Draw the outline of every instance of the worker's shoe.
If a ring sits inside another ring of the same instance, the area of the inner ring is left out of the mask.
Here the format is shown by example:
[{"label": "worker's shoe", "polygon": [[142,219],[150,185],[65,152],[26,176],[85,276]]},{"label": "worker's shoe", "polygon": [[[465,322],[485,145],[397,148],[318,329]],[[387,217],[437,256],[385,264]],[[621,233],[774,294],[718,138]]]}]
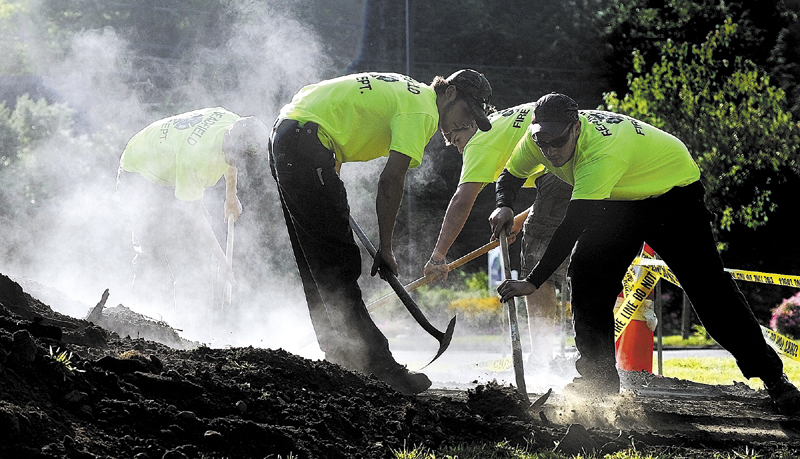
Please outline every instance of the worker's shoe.
[{"label": "worker's shoe", "polygon": [[780,378],[772,381],[764,380],[764,384],[765,388],[777,410],[782,414],[787,415],[795,415],[800,414],[800,390],[790,382],[786,375],[782,374]]},{"label": "worker's shoe", "polygon": [[620,391],[620,383],[619,378],[597,378],[575,377],[573,381],[565,386],[563,390],[563,394],[569,397],[574,396],[588,398],[603,398],[618,395]]},{"label": "worker's shoe", "polygon": [[410,371],[404,366],[393,362],[392,364],[374,369],[370,372],[376,377],[404,395],[416,395],[428,389],[432,384],[429,378],[424,374]]}]

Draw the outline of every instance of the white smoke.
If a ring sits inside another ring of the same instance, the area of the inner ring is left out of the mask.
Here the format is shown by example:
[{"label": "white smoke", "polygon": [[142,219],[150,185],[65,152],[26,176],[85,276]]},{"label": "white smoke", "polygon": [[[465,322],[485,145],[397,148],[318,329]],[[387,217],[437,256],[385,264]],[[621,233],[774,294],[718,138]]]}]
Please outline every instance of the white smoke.
[{"label": "white smoke", "polygon": [[[205,283],[196,287],[197,295],[207,300],[191,304],[149,304],[137,302],[132,285],[131,259],[134,255],[129,224],[114,190],[120,155],[131,136],[150,123],[165,116],[199,108],[222,106],[242,116],[255,115],[270,127],[280,109],[301,86],[337,74],[314,28],[298,20],[281,2],[255,2],[239,1],[230,3],[231,14],[240,19],[225,46],[216,48],[194,48],[173,67],[163,63],[164,76],[177,83],[168,96],[174,111],[140,100],[151,84],[141,71],[139,59],[113,27],[85,31],[74,36],[62,58],[32,43],[30,56],[47,85],[61,95],[85,123],[84,132],[58,133],[29,156],[36,159],[25,166],[52,191],[45,204],[25,218],[1,223],[15,254],[14,261],[3,261],[2,273],[26,277],[63,292],[90,307],[98,302],[105,288],[110,291],[107,307],[122,303],[140,313],[165,321],[183,331],[182,336],[214,346],[230,345],[285,346],[312,331],[273,182],[264,157],[260,168],[239,181],[259,184],[260,189],[245,191],[262,204],[246,207],[236,230],[234,267],[237,274],[235,319],[215,310],[222,287]],[[222,221],[223,179],[207,192],[204,202],[224,251],[226,228]],[[187,241],[183,251],[197,250],[195,241]]]}]

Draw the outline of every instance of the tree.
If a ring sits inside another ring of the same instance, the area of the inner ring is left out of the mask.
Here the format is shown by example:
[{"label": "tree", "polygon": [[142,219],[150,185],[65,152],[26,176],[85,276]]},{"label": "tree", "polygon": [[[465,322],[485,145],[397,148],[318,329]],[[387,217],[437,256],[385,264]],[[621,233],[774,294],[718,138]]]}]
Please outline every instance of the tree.
[{"label": "tree", "polygon": [[797,0],[765,0],[757,2],[737,0],[617,0],[605,16],[608,20],[605,41],[611,46],[607,78],[615,92],[625,91],[626,74],[634,67],[633,51],[638,50],[637,59],[643,62],[645,68],[660,62],[663,44],[668,40],[697,46],[727,18],[731,18],[739,27],[737,37],[732,37],[726,47],[716,51],[718,58],[733,60],[737,55],[748,59],[771,76],[777,85],[789,94],[789,107],[797,116],[800,109],[800,93],[794,89],[795,83],[800,76],[800,67],[796,66],[798,49],[795,45],[800,37],[797,14],[800,4]]},{"label": "tree", "polygon": [[771,185],[785,182],[783,174],[788,171],[800,176],[798,161],[800,141],[800,128],[785,109],[786,101],[783,91],[770,85],[768,76],[751,61],[737,58],[732,62],[717,57],[718,51],[729,46],[738,28],[728,20],[698,46],[667,40],[661,47],[661,61],[644,74],[642,54],[635,52],[635,75],[629,77],[629,92],[621,99],[613,92],[606,95],[605,100],[609,110],[628,114],[666,130],[684,141],[700,167],[712,210],[720,215],[719,229],[729,230],[735,221],[753,229],[765,225],[779,204],[771,200]]},{"label": "tree", "polygon": [[[785,242],[793,239],[793,223],[800,208],[796,202],[796,190],[800,180],[799,154],[800,128],[786,109],[787,102],[783,91],[770,84],[770,78],[751,61],[739,58],[730,61],[719,58],[719,51],[728,47],[738,28],[728,20],[699,45],[669,41],[662,44],[660,61],[646,71],[641,54],[634,53],[635,71],[629,76],[628,91],[622,99],[614,92],[605,95],[606,105],[609,110],[630,115],[670,132],[685,142],[700,168],[710,210],[719,218],[715,227],[727,266],[782,274],[797,273],[800,250]],[[787,289],[755,283],[744,283],[739,286],[746,292],[754,308],[763,316],[784,297],[791,294]]]}]

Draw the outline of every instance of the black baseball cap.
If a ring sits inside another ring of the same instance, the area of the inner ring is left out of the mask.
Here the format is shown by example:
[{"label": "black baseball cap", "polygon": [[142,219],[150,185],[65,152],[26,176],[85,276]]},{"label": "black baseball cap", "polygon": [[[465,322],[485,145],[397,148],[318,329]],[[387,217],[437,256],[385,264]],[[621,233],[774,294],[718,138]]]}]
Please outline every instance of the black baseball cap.
[{"label": "black baseball cap", "polygon": [[471,69],[462,69],[449,76],[446,80],[447,83],[455,86],[464,95],[470,109],[476,121],[478,128],[482,131],[489,131],[492,126],[488,118],[491,106],[490,102],[492,94],[492,89],[488,81],[483,74]]},{"label": "black baseball cap", "polygon": [[535,104],[533,112],[532,125],[532,134],[544,132],[553,136],[558,136],[566,129],[569,124],[578,121],[578,104],[572,99],[565,95],[557,93],[550,93],[540,98]]}]

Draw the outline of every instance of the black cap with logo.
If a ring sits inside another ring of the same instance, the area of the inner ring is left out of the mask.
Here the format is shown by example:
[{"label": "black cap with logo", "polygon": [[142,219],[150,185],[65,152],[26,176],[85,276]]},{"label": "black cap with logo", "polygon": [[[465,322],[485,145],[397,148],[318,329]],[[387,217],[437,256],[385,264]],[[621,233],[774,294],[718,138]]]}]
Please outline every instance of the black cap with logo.
[{"label": "black cap with logo", "polygon": [[449,76],[446,80],[447,83],[455,86],[460,91],[467,101],[470,109],[476,121],[478,128],[482,131],[489,131],[491,128],[491,123],[488,118],[492,93],[492,89],[488,81],[483,74],[471,69],[462,69]]},{"label": "black cap with logo", "polygon": [[565,95],[557,93],[551,93],[541,97],[535,104],[532,121],[532,134],[544,132],[553,136],[558,136],[565,130],[568,125],[579,120],[578,111],[578,104],[572,99]]}]

